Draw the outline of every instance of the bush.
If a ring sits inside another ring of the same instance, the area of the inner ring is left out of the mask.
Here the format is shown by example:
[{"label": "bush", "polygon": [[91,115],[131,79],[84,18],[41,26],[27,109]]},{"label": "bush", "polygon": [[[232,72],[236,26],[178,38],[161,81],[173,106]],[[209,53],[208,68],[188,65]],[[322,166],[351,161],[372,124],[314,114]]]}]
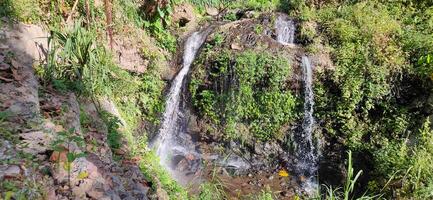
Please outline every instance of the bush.
[{"label": "bush", "polygon": [[111,69],[116,67],[111,60],[111,55],[106,51],[104,47],[96,44],[96,32],[82,28],[82,20],[78,20],[72,29],[68,30],[64,33],[56,30],[52,31],[50,42],[50,46],[49,61],[43,73],[44,80],[48,83],[59,81],[59,80],[80,94],[91,95],[95,95],[110,94],[108,84],[113,77],[110,71]]},{"label": "bush", "polygon": [[[431,192],[431,182],[426,171],[431,169],[425,165],[431,158],[427,156],[426,145],[420,142],[422,137],[413,131],[420,127],[426,115],[431,115],[431,106],[427,99],[432,89],[429,78],[431,65],[428,61],[428,56],[432,50],[432,43],[429,39],[433,32],[429,23],[433,19],[430,14],[429,8],[414,2],[410,5],[399,2],[379,1],[369,1],[357,2],[347,1],[340,5],[329,3],[320,7],[311,19],[317,19],[319,31],[314,37],[320,37],[326,39],[322,41],[331,51],[331,57],[335,65],[335,70],[329,70],[319,71],[316,75],[319,81],[315,83],[316,105],[316,117],[321,121],[325,133],[338,138],[350,149],[361,152],[367,152],[374,157],[372,176],[369,185],[371,189],[377,191],[386,186],[390,196],[391,189],[400,197],[405,198],[429,198],[427,190]],[[311,10],[320,6],[305,4]],[[396,186],[395,182],[402,183],[401,187]],[[296,12],[307,12],[299,8]]]},{"label": "bush", "polygon": [[[280,128],[295,119],[296,115],[294,110],[297,103],[295,98],[287,87],[287,80],[290,75],[291,68],[287,60],[281,57],[265,53],[258,54],[252,51],[249,51],[235,55],[231,52],[215,52],[209,51],[201,55],[192,76],[189,88],[192,95],[194,106],[198,109],[201,114],[214,122],[223,126],[226,138],[241,138],[246,139],[254,137],[264,140],[282,136]],[[243,128],[247,126],[247,131]]]}]

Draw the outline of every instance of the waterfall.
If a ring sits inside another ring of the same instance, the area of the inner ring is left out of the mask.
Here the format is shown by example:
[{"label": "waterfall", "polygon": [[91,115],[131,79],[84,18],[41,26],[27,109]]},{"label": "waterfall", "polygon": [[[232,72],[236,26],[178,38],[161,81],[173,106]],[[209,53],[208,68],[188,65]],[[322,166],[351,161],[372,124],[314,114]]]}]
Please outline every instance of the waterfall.
[{"label": "waterfall", "polygon": [[298,160],[297,164],[296,164],[299,172],[302,176],[304,180],[303,183],[304,189],[310,194],[317,189],[317,183],[316,176],[318,168],[317,165],[317,155],[315,150],[315,146],[313,142],[313,137],[312,135],[314,123],[313,113],[314,101],[314,96],[312,86],[312,67],[309,58],[306,56],[302,56],[303,79],[304,87],[304,119],[302,125],[302,131],[300,137],[299,136],[295,139],[296,145],[296,156]]},{"label": "waterfall", "polygon": [[295,27],[294,21],[288,18],[288,17],[284,15],[280,15],[276,20],[275,25],[276,32],[277,38],[276,38],[278,42],[285,45],[292,44],[294,43]]},{"label": "waterfall", "polygon": [[152,148],[156,149],[156,152],[160,159],[160,164],[166,168],[174,178],[178,180],[180,183],[185,182],[184,179],[185,172],[181,173],[177,170],[179,163],[183,162],[183,166],[187,165],[180,170],[184,172],[187,167],[189,171],[188,174],[194,173],[200,160],[200,155],[195,149],[195,145],[190,141],[190,137],[183,128],[185,125],[181,119],[183,114],[180,108],[180,101],[182,86],[185,78],[195,57],[197,52],[201,46],[209,32],[210,31],[204,31],[202,32],[194,32],[186,41],[184,49],[182,68],[173,81],[166,101],[165,111],[163,115],[162,125],[157,136],[151,143]]},{"label": "waterfall", "polygon": [[[295,150],[296,163],[295,166],[295,171],[300,175],[303,188],[308,194],[312,194],[317,190],[318,186],[316,176],[318,168],[317,165],[317,160],[318,160],[312,135],[314,123],[313,113],[314,111],[314,96],[312,86],[312,67],[309,58],[306,56],[302,56],[302,64],[303,74],[302,78],[304,87],[304,119],[302,125],[302,130],[295,133],[293,138]],[[275,23],[275,27],[277,36],[276,40],[281,44],[286,45],[294,44],[295,34],[295,23],[285,15],[279,15]]]}]

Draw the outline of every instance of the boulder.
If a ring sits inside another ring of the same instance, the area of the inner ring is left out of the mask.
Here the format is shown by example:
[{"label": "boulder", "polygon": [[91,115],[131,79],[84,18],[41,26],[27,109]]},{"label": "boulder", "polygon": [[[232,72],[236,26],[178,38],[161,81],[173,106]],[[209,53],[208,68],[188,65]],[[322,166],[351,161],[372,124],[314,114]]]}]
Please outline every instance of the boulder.
[{"label": "boulder", "polygon": [[211,16],[215,16],[219,14],[219,10],[218,9],[214,7],[210,7],[206,6],[205,11],[206,9],[206,14]]},{"label": "boulder", "polygon": [[0,173],[0,178],[1,180],[3,176],[4,179],[17,179],[21,177],[21,168],[19,166],[15,165],[8,165],[3,172],[1,170]]},{"label": "boulder", "polygon": [[32,131],[30,132],[22,133],[20,134],[20,138],[22,138],[23,145],[21,147],[24,152],[32,154],[42,154],[46,152],[50,146],[51,143],[53,139],[53,135],[48,133],[44,131]]}]

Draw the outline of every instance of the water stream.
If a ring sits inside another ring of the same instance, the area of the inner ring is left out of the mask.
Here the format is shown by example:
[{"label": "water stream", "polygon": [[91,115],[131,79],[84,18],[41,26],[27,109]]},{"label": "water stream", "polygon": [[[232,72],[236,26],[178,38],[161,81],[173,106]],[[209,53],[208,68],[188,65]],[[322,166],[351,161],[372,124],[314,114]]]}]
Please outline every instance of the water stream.
[{"label": "water stream", "polygon": [[185,42],[182,68],[173,81],[166,101],[165,111],[163,115],[162,125],[157,136],[151,143],[151,147],[153,147],[160,159],[161,165],[167,169],[174,179],[175,179],[182,184],[186,184],[190,181],[188,177],[195,174],[201,161],[200,155],[191,140],[191,138],[185,130],[183,124],[183,113],[180,108],[182,86],[183,86],[185,78],[189,71],[197,52],[205,40],[210,31],[206,30],[202,32],[194,32]]},{"label": "water stream", "polygon": [[277,19],[276,18],[275,26],[277,37],[278,38],[276,38],[278,42],[285,45],[294,44],[295,34],[295,25],[293,21],[294,20],[289,19],[288,16],[284,15],[279,15]]},{"label": "water stream", "polygon": [[312,137],[314,123],[314,119],[313,115],[314,109],[314,96],[312,86],[312,66],[308,57],[306,56],[302,56],[303,79],[304,87],[304,119],[302,125],[302,132],[298,134],[295,140],[296,144],[297,169],[304,179],[303,184],[304,189],[308,193],[312,194],[317,188],[317,182],[316,177],[318,168],[317,165],[317,155],[313,141],[313,135]]},{"label": "water stream", "polygon": [[[296,132],[294,135],[295,157],[296,157],[295,171],[300,175],[303,188],[307,193],[312,194],[317,190],[317,183],[316,176],[318,168],[317,165],[317,155],[313,141],[312,132],[313,134],[314,119],[313,115],[314,109],[314,96],[312,86],[313,83],[312,78],[312,66],[308,57],[306,56],[302,56],[302,64],[303,74],[302,78],[304,89],[304,117],[302,125],[302,131]],[[280,15],[275,22],[276,33],[278,42],[284,45],[293,45],[295,38],[295,23],[285,15]]]}]

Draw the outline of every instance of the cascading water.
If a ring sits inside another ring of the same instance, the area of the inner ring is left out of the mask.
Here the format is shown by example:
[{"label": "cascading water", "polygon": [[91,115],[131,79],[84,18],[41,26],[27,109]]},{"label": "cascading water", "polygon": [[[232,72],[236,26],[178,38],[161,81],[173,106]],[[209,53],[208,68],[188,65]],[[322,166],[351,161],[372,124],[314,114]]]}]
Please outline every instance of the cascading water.
[{"label": "cascading water", "polygon": [[288,16],[282,15],[280,15],[276,20],[275,24],[276,34],[277,34],[277,38],[276,38],[278,42],[285,45],[292,44],[294,43],[295,27],[293,20],[289,19]]},{"label": "cascading water", "polygon": [[[306,56],[302,56],[303,79],[304,87],[304,119],[302,125],[302,131],[294,133],[294,141],[296,161],[295,168],[297,173],[301,175],[303,189],[309,194],[311,194],[317,190],[317,183],[316,176],[318,167],[317,166],[317,156],[312,134],[314,123],[313,113],[314,101],[314,96],[312,86],[312,67],[309,58]],[[279,15],[275,23],[275,26],[278,42],[284,45],[294,44],[295,34],[295,23],[285,15]]]},{"label": "cascading water", "polygon": [[304,119],[302,125],[302,131],[298,137],[295,137],[296,146],[297,168],[298,172],[302,175],[305,180],[303,182],[303,186],[307,193],[313,193],[317,188],[317,184],[316,175],[318,167],[317,166],[317,156],[313,142],[313,137],[312,135],[314,123],[314,119],[313,115],[314,109],[314,96],[312,86],[312,67],[309,59],[307,56],[303,56],[302,59],[303,76],[304,90]]},{"label": "cascading water", "polygon": [[[183,114],[180,109],[180,100],[182,87],[184,80],[190,69],[190,67],[199,49],[210,31],[208,30],[204,30],[206,31],[193,33],[187,40],[185,44],[183,58],[183,63],[182,68],[173,81],[166,102],[166,109],[163,115],[162,125],[158,134],[151,144],[152,147],[156,149],[156,153],[160,158],[161,165],[165,167],[170,172],[173,177],[181,183],[187,183],[189,180],[184,180],[188,174],[194,174],[200,162],[200,155],[195,148],[195,145],[190,141],[190,137],[183,128],[182,124],[184,120],[181,120]],[[181,170],[175,169],[179,167],[179,162],[187,162],[182,166],[188,166],[188,170],[183,169]]]}]

